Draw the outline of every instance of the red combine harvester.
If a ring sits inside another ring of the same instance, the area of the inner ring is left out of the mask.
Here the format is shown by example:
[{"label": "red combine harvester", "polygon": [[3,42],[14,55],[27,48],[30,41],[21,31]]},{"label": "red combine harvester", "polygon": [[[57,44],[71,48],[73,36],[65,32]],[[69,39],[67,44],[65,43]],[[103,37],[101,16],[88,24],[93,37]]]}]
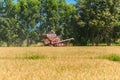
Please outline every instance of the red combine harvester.
[{"label": "red combine harvester", "polygon": [[44,34],[43,36],[43,40],[42,40],[45,46],[65,46],[66,44],[66,42],[73,40],[75,39],[73,38],[71,38],[63,40],[62,41],[61,37],[56,35],[55,32],[52,31],[47,34]]}]

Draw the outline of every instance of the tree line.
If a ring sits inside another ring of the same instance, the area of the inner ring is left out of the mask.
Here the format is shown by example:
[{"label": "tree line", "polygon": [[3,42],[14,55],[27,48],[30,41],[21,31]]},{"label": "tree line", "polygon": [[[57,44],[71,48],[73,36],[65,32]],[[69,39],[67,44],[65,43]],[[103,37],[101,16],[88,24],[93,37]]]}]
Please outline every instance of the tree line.
[{"label": "tree line", "polygon": [[111,45],[111,43],[116,43],[116,42],[120,37],[120,0],[76,0],[76,4],[70,4],[65,1],[67,0],[19,0],[15,3],[14,0],[4,0],[0,2],[0,44],[1,46],[6,43],[8,47],[9,46],[23,46],[25,40],[28,47],[31,44],[40,42],[42,37],[42,33],[47,33],[48,31],[53,30],[58,34],[61,34],[63,39],[74,37],[76,41],[72,42],[75,45],[80,45],[84,46],[89,44],[94,45],[98,45],[101,43],[106,43],[107,45]]}]

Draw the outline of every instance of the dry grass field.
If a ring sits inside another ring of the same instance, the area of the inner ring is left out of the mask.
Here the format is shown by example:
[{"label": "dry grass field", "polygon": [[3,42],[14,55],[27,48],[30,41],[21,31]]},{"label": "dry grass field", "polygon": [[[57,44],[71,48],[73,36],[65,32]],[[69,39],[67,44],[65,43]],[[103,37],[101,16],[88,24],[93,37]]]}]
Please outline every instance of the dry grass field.
[{"label": "dry grass field", "polygon": [[120,47],[8,47],[10,48],[5,47],[1,47],[0,50],[0,80],[120,80],[120,62],[112,61],[106,59],[102,59],[98,57],[102,55],[116,54],[120,55]]}]

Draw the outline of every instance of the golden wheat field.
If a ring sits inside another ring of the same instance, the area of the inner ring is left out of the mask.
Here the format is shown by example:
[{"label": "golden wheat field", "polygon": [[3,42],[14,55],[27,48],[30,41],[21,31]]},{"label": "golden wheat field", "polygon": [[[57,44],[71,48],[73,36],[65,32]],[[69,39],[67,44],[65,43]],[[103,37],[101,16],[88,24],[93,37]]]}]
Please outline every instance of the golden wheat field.
[{"label": "golden wheat field", "polygon": [[[120,54],[120,47],[8,47],[1,47],[0,50],[0,80],[120,80],[120,62],[116,62],[105,59],[103,59],[97,58],[101,55],[107,54],[111,54],[115,53],[116,54]],[[33,58],[31,57],[34,56]]]}]

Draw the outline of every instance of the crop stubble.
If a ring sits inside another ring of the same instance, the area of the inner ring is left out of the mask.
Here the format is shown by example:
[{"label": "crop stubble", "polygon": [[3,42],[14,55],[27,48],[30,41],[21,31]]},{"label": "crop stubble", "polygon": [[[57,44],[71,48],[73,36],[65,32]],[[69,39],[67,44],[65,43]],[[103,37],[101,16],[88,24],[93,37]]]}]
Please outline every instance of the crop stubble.
[{"label": "crop stubble", "polygon": [[[113,47],[1,47],[0,50],[0,80],[119,80],[120,74],[120,62],[116,62],[104,59],[99,59],[98,56],[106,54],[106,55],[115,53],[116,54],[120,54],[120,47],[116,47],[112,46]],[[30,54],[34,55],[34,54],[39,56],[44,55],[44,58],[32,59],[26,58],[26,56],[32,55]]]}]

